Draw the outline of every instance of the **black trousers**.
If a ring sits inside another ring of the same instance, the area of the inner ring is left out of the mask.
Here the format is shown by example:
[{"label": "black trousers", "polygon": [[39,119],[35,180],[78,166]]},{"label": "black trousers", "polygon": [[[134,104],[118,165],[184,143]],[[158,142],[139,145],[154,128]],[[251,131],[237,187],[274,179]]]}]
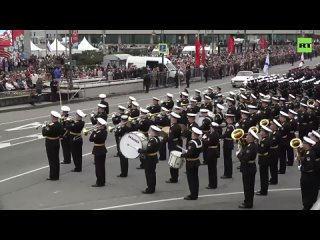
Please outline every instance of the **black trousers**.
[{"label": "black trousers", "polygon": [[186,79],[187,88],[189,88],[190,84],[190,80],[191,79],[187,78]]},{"label": "black trousers", "polygon": [[120,138],[119,137],[115,137],[117,151],[118,156],[120,153]]},{"label": "black trousers", "polygon": [[120,151],[119,155],[120,159],[120,166],[121,172],[121,176],[127,176],[128,174],[128,158],[124,157],[122,153]]},{"label": "black trousers", "polygon": [[247,206],[253,206],[254,193],[255,177],[256,172],[242,172],[242,177],[244,193],[245,198],[244,203]]},{"label": "black trousers", "polygon": [[209,183],[209,187],[216,188],[217,188],[217,180],[218,182],[217,173],[217,157],[211,154],[210,153],[211,150],[210,149],[208,153],[207,151],[207,157],[208,173]]},{"label": "black trousers", "polygon": [[146,84],[145,87],[146,85],[146,93],[148,93],[149,92],[150,84]]},{"label": "black trousers", "polygon": [[203,163],[206,164],[207,164],[207,159],[208,161],[207,157],[208,159],[207,154],[208,149],[205,145],[203,148]]},{"label": "black trousers", "polygon": [[195,167],[186,168],[187,178],[189,188],[190,192],[190,196],[193,198],[198,198],[199,188],[199,183],[198,170],[199,166],[193,166]]},{"label": "black trousers", "polygon": [[83,139],[81,138],[77,140],[73,140],[73,138],[71,138],[71,152],[73,160],[75,167],[75,171],[82,171],[82,151]]},{"label": "black trousers", "polygon": [[269,168],[271,177],[270,180],[272,183],[277,184],[278,182],[278,165],[279,155],[278,150],[271,150],[269,154],[270,156],[270,161]]},{"label": "black trousers", "polygon": [[231,148],[227,148],[223,147],[224,164],[224,176],[231,177],[232,177],[233,172],[232,159],[232,150]]},{"label": "black trousers", "polygon": [[166,143],[165,141],[162,141],[160,145],[159,152],[159,160],[166,160],[166,146],[167,148]]},{"label": "black trousers", "polygon": [[150,158],[152,159],[147,158],[145,162],[145,173],[147,185],[147,191],[152,192],[156,191],[155,190],[156,184],[156,170],[157,158]]},{"label": "black trousers", "polygon": [[64,160],[62,160],[66,163],[71,163],[71,154],[70,139],[69,135],[65,136],[61,141],[61,145],[62,147]]},{"label": "black trousers", "polygon": [[279,166],[280,164],[279,168],[279,172],[283,173],[283,175],[286,171],[287,155],[288,144],[286,140],[285,142],[280,143],[279,148],[280,148],[279,155]]},{"label": "black trousers", "polygon": [[95,170],[97,181],[96,179],[96,184],[100,186],[105,185],[105,166],[106,154],[102,154],[104,155],[95,155],[94,158],[95,166]]},{"label": "black trousers", "polygon": [[308,210],[312,208],[313,204],[317,201],[319,188],[318,180],[315,172],[305,173],[307,172],[301,172],[300,185],[301,187],[302,201],[304,208],[304,209]]},{"label": "black trousers", "polygon": [[290,146],[286,148],[287,158],[287,162],[289,166],[292,166],[294,162],[294,153],[293,148],[291,148]]},{"label": "black trousers", "polygon": [[59,156],[60,144],[59,139],[57,140],[50,140],[46,139],[45,145],[46,147],[47,159],[48,157],[50,171],[49,176],[49,178],[54,179],[59,179],[60,167]]},{"label": "black trousers", "polygon": [[268,171],[269,165],[265,165],[267,164],[263,165],[259,165],[260,181],[260,190],[262,194],[267,194],[268,192],[268,186],[269,176]]},{"label": "black trousers", "polygon": [[56,102],[57,100],[57,92],[56,91],[52,91],[51,94],[51,100],[52,102]]}]

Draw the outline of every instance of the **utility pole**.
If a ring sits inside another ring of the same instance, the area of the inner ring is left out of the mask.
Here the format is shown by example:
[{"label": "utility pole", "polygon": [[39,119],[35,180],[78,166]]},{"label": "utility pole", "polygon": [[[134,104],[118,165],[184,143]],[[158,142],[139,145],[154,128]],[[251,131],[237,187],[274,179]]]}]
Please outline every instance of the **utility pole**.
[{"label": "utility pole", "polygon": [[246,44],[247,46],[246,42],[247,42],[246,30],[244,30],[244,51],[246,51]]},{"label": "utility pole", "polygon": [[106,30],[103,30],[103,54],[105,54],[105,40],[106,34],[105,36]]},{"label": "utility pole", "polygon": [[57,35],[58,31],[56,30],[55,34],[56,38],[55,37],[56,41],[56,58],[58,55],[58,42]]},{"label": "utility pole", "polygon": [[69,94],[70,90],[74,89],[73,88],[72,75],[72,30],[69,30],[69,62],[70,60],[69,69],[69,74],[68,79],[69,77],[68,86],[68,103],[69,101]]}]

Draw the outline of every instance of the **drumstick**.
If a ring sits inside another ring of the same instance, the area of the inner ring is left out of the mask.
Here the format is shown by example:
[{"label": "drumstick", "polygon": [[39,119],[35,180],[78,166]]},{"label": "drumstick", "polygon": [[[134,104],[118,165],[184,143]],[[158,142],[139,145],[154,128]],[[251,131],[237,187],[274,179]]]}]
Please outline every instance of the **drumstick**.
[{"label": "drumstick", "polygon": [[187,150],[178,145],[175,146],[185,152],[187,152]]}]

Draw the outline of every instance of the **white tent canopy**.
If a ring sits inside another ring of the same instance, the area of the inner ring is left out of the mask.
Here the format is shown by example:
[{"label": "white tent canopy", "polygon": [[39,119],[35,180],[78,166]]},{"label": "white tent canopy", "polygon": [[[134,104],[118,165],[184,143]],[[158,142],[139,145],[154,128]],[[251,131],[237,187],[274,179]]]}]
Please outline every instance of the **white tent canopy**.
[{"label": "white tent canopy", "polygon": [[50,50],[53,51],[57,51],[55,50],[62,51],[66,51],[66,47],[62,45],[60,41],[56,39],[55,39],[51,45],[50,46]]},{"label": "white tent canopy", "polygon": [[37,46],[31,41],[30,42],[31,51],[47,51],[44,49],[42,49]]},{"label": "white tent canopy", "polygon": [[89,43],[85,37],[84,37],[80,44],[78,46],[78,50],[83,51],[91,51],[93,50],[96,51],[100,50],[94,47]]}]

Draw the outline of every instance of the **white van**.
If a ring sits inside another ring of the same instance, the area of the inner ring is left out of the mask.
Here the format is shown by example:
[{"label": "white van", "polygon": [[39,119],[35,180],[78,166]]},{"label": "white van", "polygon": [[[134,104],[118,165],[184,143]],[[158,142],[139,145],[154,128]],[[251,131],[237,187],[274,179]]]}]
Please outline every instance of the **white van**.
[{"label": "white van", "polygon": [[[156,57],[138,56],[131,56],[127,58],[126,66],[128,69],[131,65],[135,65],[137,68],[141,68],[149,66],[151,68],[157,67],[161,65],[162,63],[162,57]],[[169,76],[169,81],[173,81],[174,78],[177,71],[176,67],[174,66],[168,58],[164,57],[164,67],[168,70]],[[183,72],[179,71],[180,79],[183,78]]]},{"label": "white van", "polygon": [[[194,56],[195,56],[195,46],[185,46],[182,51],[183,52],[181,52],[183,56],[189,55]],[[205,46],[206,55],[207,54],[211,54],[212,52],[212,50],[210,46],[209,47]],[[200,56],[202,53],[202,46],[200,46]]]}]

